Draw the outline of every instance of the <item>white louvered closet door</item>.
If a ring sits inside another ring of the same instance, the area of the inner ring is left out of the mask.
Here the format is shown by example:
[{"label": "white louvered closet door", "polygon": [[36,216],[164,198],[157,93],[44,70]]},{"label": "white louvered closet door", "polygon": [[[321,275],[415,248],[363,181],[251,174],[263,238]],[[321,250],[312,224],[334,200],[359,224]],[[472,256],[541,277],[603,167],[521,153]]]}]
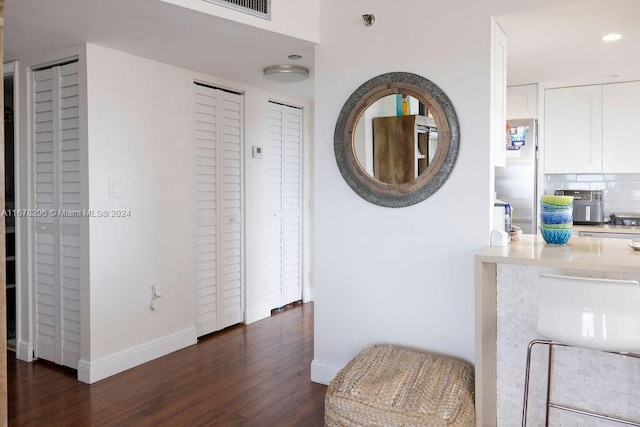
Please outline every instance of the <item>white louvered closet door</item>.
[{"label": "white louvered closet door", "polygon": [[242,322],[243,317],[243,246],[242,217],[243,213],[242,182],[242,95],[195,84],[195,163],[196,175],[195,179],[196,249],[196,288],[197,332],[199,336]]},{"label": "white louvered closet door", "polygon": [[[78,216],[52,216],[51,211],[80,209],[79,102],[78,61],[36,71],[33,74],[33,91],[34,167],[33,186],[35,217],[33,221],[35,242],[35,315],[36,335],[35,352],[37,357],[76,369],[80,358],[80,229]],[[48,216],[41,216],[45,211]]]},{"label": "white louvered closet door", "polygon": [[270,304],[272,308],[277,308],[301,299],[301,218],[302,176],[301,171],[302,149],[302,110],[272,102],[269,102],[269,134],[267,156],[269,175],[269,210],[271,218],[269,234],[269,273],[268,280]]}]

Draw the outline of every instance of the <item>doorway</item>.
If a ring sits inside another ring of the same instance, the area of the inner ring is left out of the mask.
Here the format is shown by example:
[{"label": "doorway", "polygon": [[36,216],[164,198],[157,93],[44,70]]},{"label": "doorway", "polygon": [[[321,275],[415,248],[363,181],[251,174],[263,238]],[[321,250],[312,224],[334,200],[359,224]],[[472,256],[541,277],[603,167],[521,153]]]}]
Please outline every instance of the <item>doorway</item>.
[{"label": "doorway", "polygon": [[6,277],[6,304],[7,346],[9,350],[16,351],[16,282],[15,221],[15,194],[14,141],[15,137],[14,106],[14,67],[12,66],[4,69],[4,132],[5,138],[4,149],[5,209],[5,235],[6,263],[5,267]]}]

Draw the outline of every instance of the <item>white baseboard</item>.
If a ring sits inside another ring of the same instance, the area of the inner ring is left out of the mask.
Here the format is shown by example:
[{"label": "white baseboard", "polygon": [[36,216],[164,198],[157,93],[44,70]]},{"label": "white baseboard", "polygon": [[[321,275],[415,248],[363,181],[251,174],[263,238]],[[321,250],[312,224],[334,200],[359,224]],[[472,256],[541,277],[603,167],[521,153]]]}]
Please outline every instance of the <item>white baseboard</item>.
[{"label": "white baseboard", "polygon": [[250,324],[263,319],[267,318],[271,316],[271,308],[268,303],[252,308],[245,310],[245,324]]},{"label": "white baseboard", "polygon": [[35,360],[34,355],[34,351],[32,343],[25,341],[19,340],[17,346],[16,350],[16,354],[18,359],[19,360],[27,362],[31,362]]},{"label": "white baseboard", "polygon": [[303,292],[303,303],[305,303],[314,301],[313,289],[311,288],[305,288]]},{"label": "white baseboard", "polygon": [[125,350],[95,361],[80,360],[78,366],[78,380],[85,383],[91,384],[134,367],[168,354],[197,343],[197,335],[195,327],[140,345]]},{"label": "white baseboard", "polygon": [[328,385],[330,382],[338,373],[344,366],[336,364],[331,362],[315,359],[311,362],[311,381],[317,383]]}]

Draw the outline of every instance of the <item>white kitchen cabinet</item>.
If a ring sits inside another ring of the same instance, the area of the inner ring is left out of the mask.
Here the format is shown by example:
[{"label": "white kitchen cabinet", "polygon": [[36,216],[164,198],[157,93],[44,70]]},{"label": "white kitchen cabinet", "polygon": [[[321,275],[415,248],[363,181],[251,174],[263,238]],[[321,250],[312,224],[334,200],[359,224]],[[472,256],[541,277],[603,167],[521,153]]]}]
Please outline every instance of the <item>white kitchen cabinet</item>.
[{"label": "white kitchen cabinet", "polygon": [[640,173],[640,140],[637,123],[640,116],[640,82],[628,82],[624,83],[608,84],[603,86],[603,173]]},{"label": "white kitchen cabinet", "polygon": [[509,119],[538,118],[538,84],[531,84],[529,85],[523,85],[507,87],[506,112],[506,118]]},{"label": "white kitchen cabinet", "polygon": [[640,146],[637,142],[637,119],[640,115],[640,81],[610,84],[551,89],[545,90],[545,109],[544,132],[545,173],[640,173]]},{"label": "white kitchen cabinet", "polygon": [[491,130],[492,164],[495,166],[505,167],[506,163],[505,147],[506,131],[506,94],[507,40],[504,33],[496,23],[492,20],[492,43],[493,47],[491,53],[492,58],[491,77],[491,100],[492,104],[491,115]]},{"label": "white kitchen cabinet", "polygon": [[545,90],[544,139],[544,169],[546,174],[571,173],[602,173],[602,85],[591,85]]}]

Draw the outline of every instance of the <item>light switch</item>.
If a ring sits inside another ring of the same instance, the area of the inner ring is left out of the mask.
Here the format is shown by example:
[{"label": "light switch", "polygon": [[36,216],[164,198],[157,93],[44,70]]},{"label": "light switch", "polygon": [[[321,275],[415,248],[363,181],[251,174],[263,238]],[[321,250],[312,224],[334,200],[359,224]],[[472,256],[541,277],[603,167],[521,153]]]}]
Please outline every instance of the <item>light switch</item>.
[{"label": "light switch", "polygon": [[255,159],[261,159],[263,156],[263,151],[262,147],[258,146],[252,146],[252,157]]},{"label": "light switch", "polygon": [[119,198],[121,197],[120,188],[120,184],[118,180],[111,178],[109,180],[108,178],[109,192],[109,198]]}]

